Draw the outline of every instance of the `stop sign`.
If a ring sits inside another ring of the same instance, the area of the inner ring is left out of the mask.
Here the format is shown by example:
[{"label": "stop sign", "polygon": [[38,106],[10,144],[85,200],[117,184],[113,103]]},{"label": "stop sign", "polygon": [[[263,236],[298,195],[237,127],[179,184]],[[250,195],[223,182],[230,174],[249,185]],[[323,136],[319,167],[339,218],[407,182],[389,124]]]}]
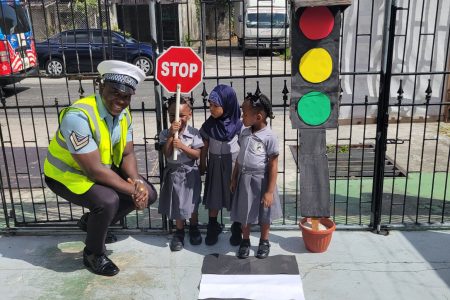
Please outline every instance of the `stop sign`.
[{"label": "stop sign", "polygon": [[189,93],[202,81],[203,75],[203,62],[199,56],[189,47],[175,47],[173,46],[156,59],[155,79],[170,93],[175,93],[176,91],[177,84],[181,85],[180,93]]}]

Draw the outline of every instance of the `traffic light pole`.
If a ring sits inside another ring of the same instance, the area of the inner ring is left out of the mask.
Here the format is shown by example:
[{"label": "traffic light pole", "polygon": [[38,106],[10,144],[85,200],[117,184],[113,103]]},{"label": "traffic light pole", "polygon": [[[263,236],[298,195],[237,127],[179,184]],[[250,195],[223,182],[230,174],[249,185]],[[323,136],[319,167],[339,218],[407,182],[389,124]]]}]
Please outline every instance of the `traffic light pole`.
[{"label": "traffic light pole", "polygon": [[383,194],[385,164],[388,124],[389,118],[388,110],[389,106],[392,65],[394,41],[396,14],[397,11],[396,0],[386,0],[386,5],[383,35],[384,37],[382,49],[382,60],[378,106],[376,136],[375,157],[374,174],[372,200],[371,215],[371,224],[373,231],[379,234],[382,233],[381,228],[381,218]]},{"label": "traffic light pole", "polygon": [[298,156],[298,161],[300,177],[301,214],[305,217],[330,217],[330,185],[328,160],[326,150],[326,129],[299,129],[299,138],[300,144]]}]

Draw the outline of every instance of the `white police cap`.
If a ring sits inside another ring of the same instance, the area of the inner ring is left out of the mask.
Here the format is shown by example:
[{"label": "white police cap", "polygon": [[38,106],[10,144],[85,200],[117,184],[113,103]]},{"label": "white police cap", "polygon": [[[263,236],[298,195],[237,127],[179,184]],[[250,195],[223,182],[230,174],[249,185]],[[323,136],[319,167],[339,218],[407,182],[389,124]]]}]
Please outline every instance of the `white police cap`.
[{"label": "white police cap", "polygon": [[138,67],[132,64],[126,62],[115,60],[105,60],[98,65],[97,69],[101,76],[104,81],[109,83],[115,88],[125,93],[134,94],[138,84],[145,79],[145,73]]}]

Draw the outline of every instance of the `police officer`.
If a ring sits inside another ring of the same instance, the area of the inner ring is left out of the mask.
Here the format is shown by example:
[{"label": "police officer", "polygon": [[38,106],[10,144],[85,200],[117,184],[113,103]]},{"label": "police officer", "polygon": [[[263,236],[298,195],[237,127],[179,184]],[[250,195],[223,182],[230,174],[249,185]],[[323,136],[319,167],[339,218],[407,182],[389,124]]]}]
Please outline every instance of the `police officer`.
[{"label": "police officer", "polygon": [[140,68],[125,62],[110,60],[101,62],[97,67],[102,79],[98,93],[79,100],[69,107],[63,110],[59,116],[60,126],[50,144],[44,166],[45,180],[49,188],[58,195],[72,203],[89,209],[90,213],[83,215],[81,224],[87,232],[83,254],[84,265],[97,274],[114,277],[120,270],[105,254],[105,243],[109,225],[114,224],[135,209],[143,209],[156,201],[157,195],[155,188],[144,178],[138,174],[136,159],[133,148],[131,115],[128,107],[138,85],[146,76]]}]

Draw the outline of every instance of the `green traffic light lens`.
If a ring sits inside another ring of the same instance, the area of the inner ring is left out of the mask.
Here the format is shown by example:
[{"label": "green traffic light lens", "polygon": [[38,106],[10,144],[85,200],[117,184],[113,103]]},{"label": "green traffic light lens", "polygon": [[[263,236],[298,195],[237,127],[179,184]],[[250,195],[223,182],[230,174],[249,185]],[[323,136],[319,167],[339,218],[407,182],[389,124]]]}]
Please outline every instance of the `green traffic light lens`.
[{"label": "green traffic light lens", "polygon": [[297,104],[297,114],[305,124],[312,126],[319,126],[327,121],[331,114],[331,102],[329,97],[325,94],[321,92],[314,91],[306,94],[300,98]]}]

